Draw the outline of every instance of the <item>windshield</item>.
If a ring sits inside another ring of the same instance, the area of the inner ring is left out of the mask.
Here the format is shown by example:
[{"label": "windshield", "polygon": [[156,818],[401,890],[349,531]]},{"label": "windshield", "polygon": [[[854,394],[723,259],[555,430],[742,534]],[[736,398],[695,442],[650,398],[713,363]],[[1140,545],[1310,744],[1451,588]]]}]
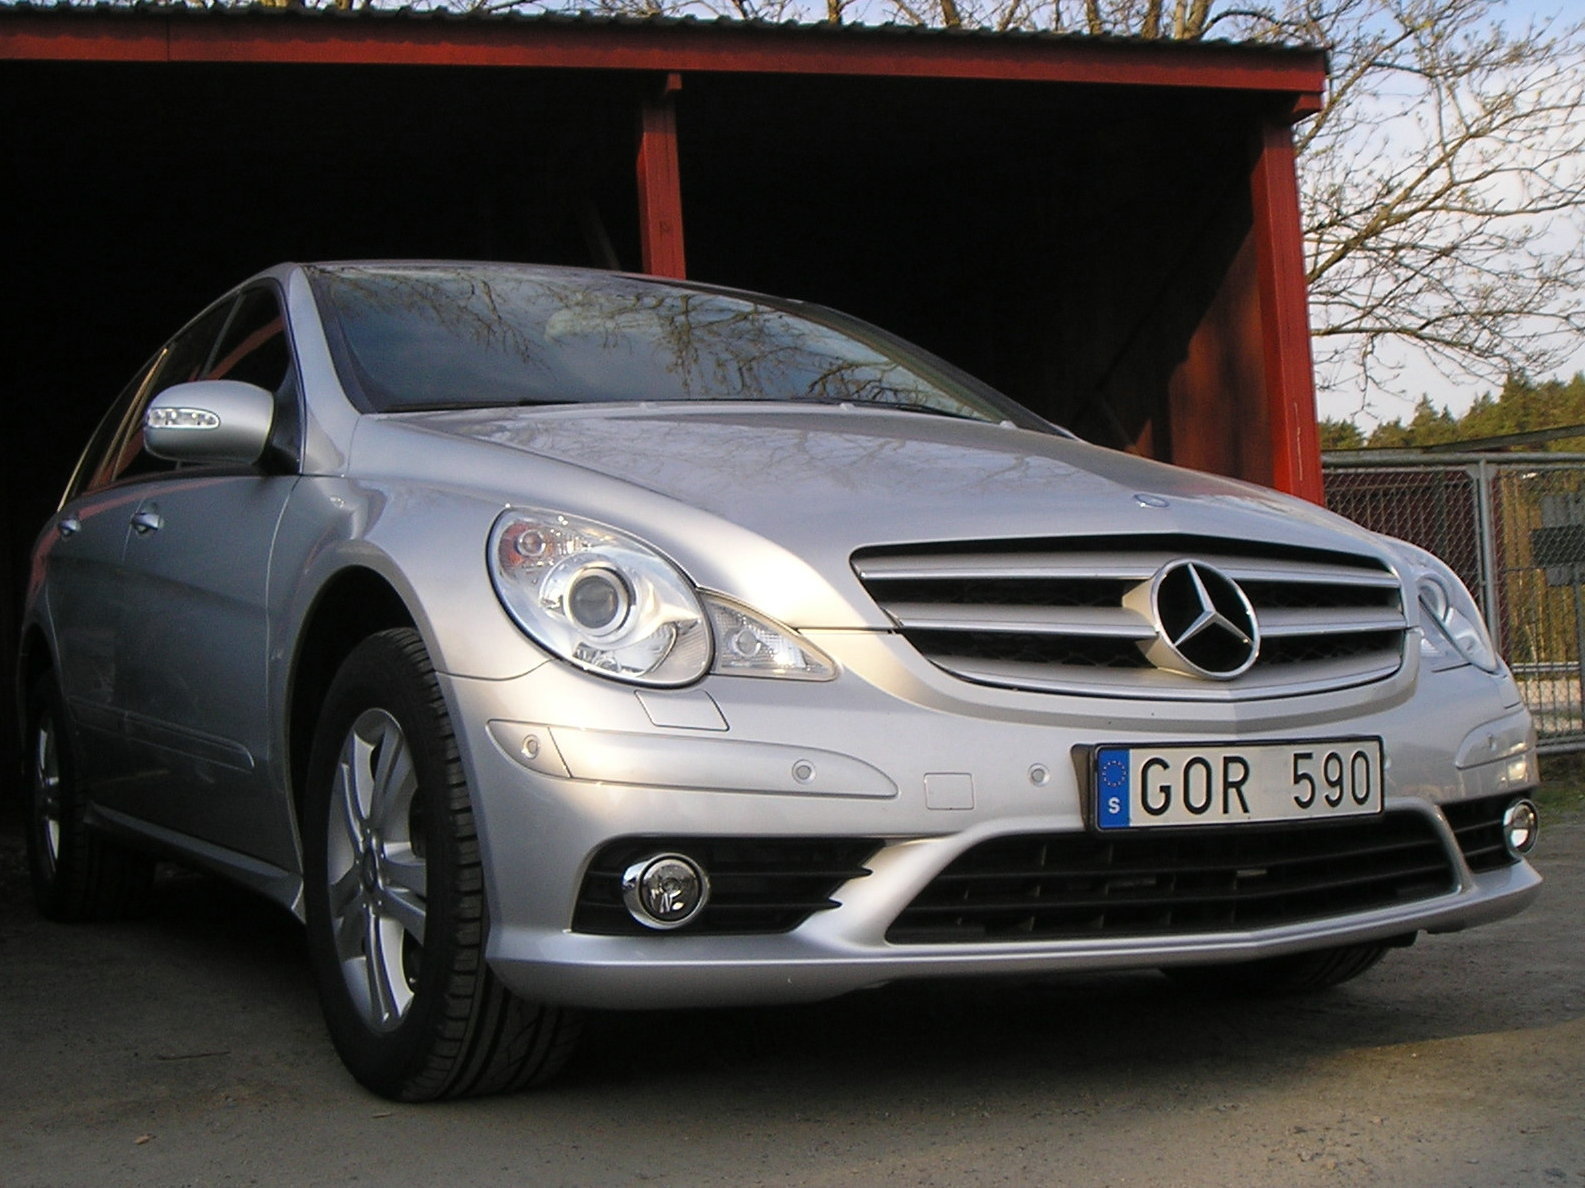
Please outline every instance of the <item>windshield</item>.
[{"label": "windshield", "polygon": [[818,307],[602,272],[496,265],[342,265],[309,270],[343,387],[365,412],[602,402],[735,401],[867,403],[995,422],[1009,419],[1026,426],[1048,428],[1020,406],[929,355],[857,320]]}]

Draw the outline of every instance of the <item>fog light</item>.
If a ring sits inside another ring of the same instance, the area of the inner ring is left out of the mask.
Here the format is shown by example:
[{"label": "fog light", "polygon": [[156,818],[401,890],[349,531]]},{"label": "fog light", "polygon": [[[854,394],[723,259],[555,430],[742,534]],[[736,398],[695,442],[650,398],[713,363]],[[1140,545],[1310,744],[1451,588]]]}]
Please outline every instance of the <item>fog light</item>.
[{"label": "fog light", "polygon": [[709,899],[709,883],[705,872],[692,860],[680,854],[662,854],[646,858],[630,866],[622,877],[623,900],[633,918],[650,929],[668,930],[681,927],[695,918]]},{"label": "fog light", "polygon": [[1523,856],[1533,849],[1538,836],[1539,824],[1539,812],[1536,805],[1528,799],[1519,799],[1509,805],[1504,814],[1502,822],[1505,842],[1510,853],[1516,857]]}]

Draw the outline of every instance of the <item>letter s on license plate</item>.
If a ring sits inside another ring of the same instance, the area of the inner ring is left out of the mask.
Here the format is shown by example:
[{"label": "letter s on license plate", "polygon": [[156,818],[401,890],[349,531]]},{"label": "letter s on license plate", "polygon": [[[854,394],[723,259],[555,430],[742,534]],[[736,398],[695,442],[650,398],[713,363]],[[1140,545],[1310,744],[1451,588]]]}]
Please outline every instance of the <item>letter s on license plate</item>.
[{"label": "letter s on license plate", "polygon": [[1216,825],[1354,816],[1379,813],[1383,805],[1383,745],[1379,738],[1348,739],[1224,746],[1182,745],[1100,745],[1093,750],[1094,825],[1102,831],[1148,827]]}]

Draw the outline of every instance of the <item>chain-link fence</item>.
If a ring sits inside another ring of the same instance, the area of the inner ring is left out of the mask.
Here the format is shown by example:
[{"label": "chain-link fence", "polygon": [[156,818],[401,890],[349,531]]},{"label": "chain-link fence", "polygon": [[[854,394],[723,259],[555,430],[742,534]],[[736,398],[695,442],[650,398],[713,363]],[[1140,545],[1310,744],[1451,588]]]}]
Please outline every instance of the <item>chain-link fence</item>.
[{"label": "chain-link fence", "polygon": [[1328,507],[1372,529],[1405,539],[1436,553],[1457,572],[1481,604],[1491,632],[1511,666],[1535,719],[1543,751],[1585,750],[1585,471],[1585,455],[1539,454],[1370,456],[1329,454],[1325,469]]}]

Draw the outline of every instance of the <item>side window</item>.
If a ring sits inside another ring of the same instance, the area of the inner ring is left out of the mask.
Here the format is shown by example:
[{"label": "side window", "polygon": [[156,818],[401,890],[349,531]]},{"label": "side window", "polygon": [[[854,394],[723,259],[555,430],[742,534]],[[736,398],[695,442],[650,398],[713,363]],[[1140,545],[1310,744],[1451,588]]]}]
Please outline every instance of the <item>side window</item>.
[{"label": "side window", "polygon": [[140,370],[102,417],[75,468],[62,500],[63,504],[85,492],[97,489],[111,481],[110,472],[118,452],[116,448],[129,415],[129,407],[135,403],[141,408],[140,395],[163,356],[162,352]]},{"label": "side window", "polygon": [[174,338],[162,352],[127,408],[112,442],[99,461],[86,488],[96,489],[122,479],[172,470],[177,464],[153,456],[143,450],[143,414],[150,400],[165,388],[202,376],[218,337],[234,302],[225,301],[209,309]]},{"label": "side window", "polygon": [[146,395],[145,404],[160,392],[176,384],[204,378],[214,347],[234,303],[230,301],[220,303],[207,311],[173,339],[167,349],[154,381]]},{"label": "side window", "polygon": [[282,315],[275,295],[267,289],[252,289],[242,294],[203,378],[209,379],[230,379],[254,384],[273,393],[282,387],[286,379],[290,358]]},{"label": "side window", "polygon": [[275,472],[294,471],[298,462],[301,416],[292,363],[292,355],[278,296],[272,288],[263,287],[246,290],[240,297],[204,378],[237,380],[254,384],[276,395],[274,422],[263,466]]}]

